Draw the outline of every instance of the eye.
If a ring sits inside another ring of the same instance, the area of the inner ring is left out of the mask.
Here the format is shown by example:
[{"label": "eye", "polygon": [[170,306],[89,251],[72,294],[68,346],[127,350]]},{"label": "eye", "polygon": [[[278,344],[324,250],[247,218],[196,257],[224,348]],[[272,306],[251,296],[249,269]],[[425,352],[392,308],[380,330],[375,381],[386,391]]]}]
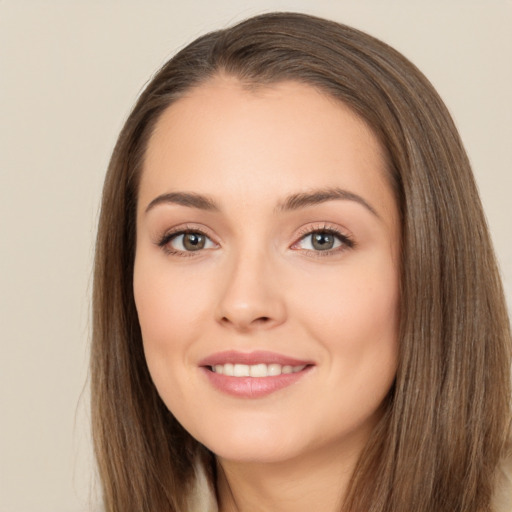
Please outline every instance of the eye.
[{"label": "eye", "polygon": [[206,235],[199,231],[182,231],[180,232],[172,233],[165,236],[159,243],[160,247],[165,247],[169,253],[197,252],[206,249],[216,248],[216,244]]},{"label": "eye", "polygon": [[293,246],[294,249],[301,249],[310,251],[321,252],[335,251],[336,249],[348,247],[353,247],[353,242],[346,236],[336,231],[323,229],[324,230],[315,230],[305,235],[297,242]]}]

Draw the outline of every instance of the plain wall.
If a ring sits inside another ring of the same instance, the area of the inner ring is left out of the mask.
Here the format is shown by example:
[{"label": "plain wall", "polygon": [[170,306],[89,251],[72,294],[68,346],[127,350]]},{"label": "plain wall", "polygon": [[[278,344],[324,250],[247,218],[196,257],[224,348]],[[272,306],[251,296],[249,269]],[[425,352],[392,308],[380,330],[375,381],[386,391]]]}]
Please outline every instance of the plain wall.
[{"label": "plain wall", "polygon": [[88,500],[93,473],[88,421],[87,367],[89,306],[94,235],[103,176],[119,129],[139,92],[153,72],[178,49],[201,34],[263,11],[290,10],[307,12],[350,24],[386,41],[409,57],[433,82],[453,114],[472,161],[502,269],[509,305],[512,301],[512,249],[510,201],[512,190],[512,1],[489,0],[372,0],[293,0],[85,1],[50,1],[0,0],[0,321],[2,336],[0,350],[0,512],[75,512],[93,509]]}]

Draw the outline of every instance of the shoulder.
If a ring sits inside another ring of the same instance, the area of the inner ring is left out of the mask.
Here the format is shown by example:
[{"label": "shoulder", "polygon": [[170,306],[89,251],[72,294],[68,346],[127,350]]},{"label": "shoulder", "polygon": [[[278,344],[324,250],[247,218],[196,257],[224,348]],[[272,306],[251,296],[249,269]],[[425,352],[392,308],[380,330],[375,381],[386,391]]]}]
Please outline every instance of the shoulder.
[{"label": "shoulder", "polygon": [[198,461],[195,466],[195,471],[196,477],[193,489],[188,499],[187,506],[187,512],[218,512],[218,508],[215,493],[208,481],[204,468],[200,462]]},{"label": "shoulder", "polygon": [[[188,508],[189,512],[218,512],[218,508],[214,490],[211,487],[207,479],[204,469],[199,462],[195,467],[196,479],[194,487],[188,501]],[[495,494],[493,500],[493,512],[512,512],[512,446],[507,456],[503,459],[498,468],[496,480]]]},{"label": "shoulder", "polygon": [[493,512],[512,512],[512,446],[510,446],[507,456],[502,460],[498,468],[495,491],[493,502]]}]

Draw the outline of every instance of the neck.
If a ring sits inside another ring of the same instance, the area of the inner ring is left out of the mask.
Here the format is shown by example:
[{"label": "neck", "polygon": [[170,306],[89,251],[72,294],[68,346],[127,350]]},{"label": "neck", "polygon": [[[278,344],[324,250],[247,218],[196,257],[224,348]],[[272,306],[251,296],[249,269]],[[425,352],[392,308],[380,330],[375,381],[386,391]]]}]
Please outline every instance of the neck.
[{"label": "neck", "polygon": [[359,454],[359,450],[346,451],[341,453],[330,447],[323,453],[315,453],[308,457],[268,463],[231,461],[217,459],[218,473],[217,487],[220,512],[287,512],[309,512],[313,510],[321,510],[325,512],[340,512],[344,496]]}]

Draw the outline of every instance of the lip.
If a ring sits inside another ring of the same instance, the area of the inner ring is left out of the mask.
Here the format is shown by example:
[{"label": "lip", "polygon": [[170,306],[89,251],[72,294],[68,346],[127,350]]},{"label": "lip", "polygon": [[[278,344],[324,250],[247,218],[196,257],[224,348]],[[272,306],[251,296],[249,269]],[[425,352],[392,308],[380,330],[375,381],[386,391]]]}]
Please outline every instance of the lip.
[{"label": "lip", "polygon": [[248,353],[241,352],[230,350],[232,351],[225,351],[212,354],[203,359],[199,362],[199,366],[213,366],[221,364],[244,364],[248,365],[265,364],[277,364],[294,366],[307,365],[313,364],[313,362],[308,360],[302,360],[269,351],[255,351]]},{"label": "lip", "polygon": [[[233,351],[223,351],[208,356],[199,362],[200,369],[214,388],[223,393],[240,398],[262,398],[298,382],[313,368],[313,362],[306,360],[302,360],[276,353],[264,351],[256,351],[248,353]],[[250,365],[262,364],[275,364],[295,366],[305,366],[303,370],[294,373],[263,377],[236,377],[224,375],[211,371],[212,366],[230,363]]]}]

